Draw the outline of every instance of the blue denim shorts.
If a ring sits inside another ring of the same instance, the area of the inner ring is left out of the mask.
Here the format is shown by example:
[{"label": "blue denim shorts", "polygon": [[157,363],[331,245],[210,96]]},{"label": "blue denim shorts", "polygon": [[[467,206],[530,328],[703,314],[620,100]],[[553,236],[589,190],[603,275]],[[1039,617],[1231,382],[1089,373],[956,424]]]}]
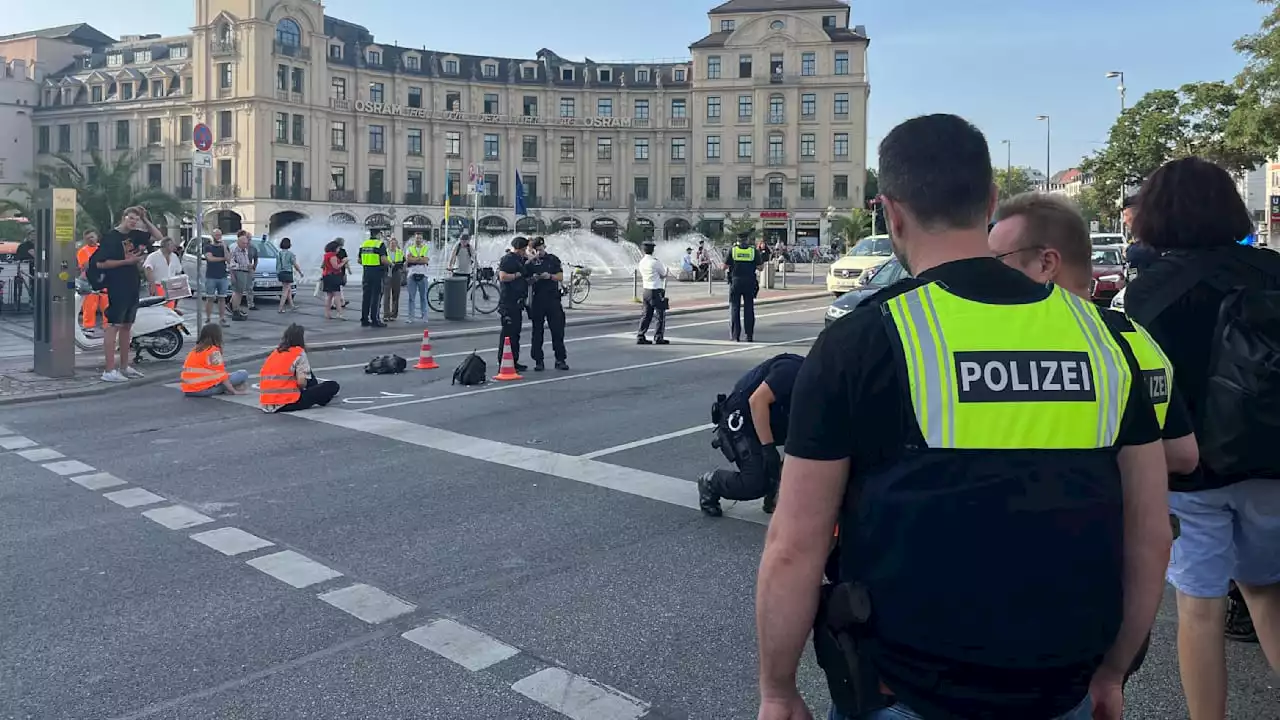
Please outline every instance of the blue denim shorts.
[{"label": "blue denim shorts", "polygon": [[1169,496],[1170,509],[1179,520],[1181,531],[1173,547],[1167,578],[1174,587],[1185,595],[1200,598],[1226,597],[1231,579],[1246,585],[1266,586],[1280,583],[1280,481],[1260,479],[1246,481],[1218,489],[1193,492],[1171,492]]},{"label": "blue denim shorts", "polygon": [[210,278],[206,277],[204,280],[204,292],[206,297],[230,297],[230,286],[228,278]]},{"label": "blue denim shorts", "polygon": [[[892,706],[863,716],[860,720],[924,720],[921,716],[909,708],[899,703]],[[1087,695],[1078,706],[1064,714],[1051,720],[1092,720],[1093,710],[1091,698]],[[848,720],[841,715],[832,707],[828,715],[828,720]]]}]

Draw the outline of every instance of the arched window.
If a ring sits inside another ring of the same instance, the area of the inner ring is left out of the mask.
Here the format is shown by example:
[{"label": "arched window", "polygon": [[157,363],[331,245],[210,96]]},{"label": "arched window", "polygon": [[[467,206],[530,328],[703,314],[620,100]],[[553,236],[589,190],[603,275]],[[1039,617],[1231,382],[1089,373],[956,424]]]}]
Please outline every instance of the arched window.
[{"label": "arched window", "polygon": [[284,18],[277,24],[276,33],[276,39],[279,44],[283,46],[295,47],[300,45],[301,35],[301,31],[297,22],[289,18]]}]

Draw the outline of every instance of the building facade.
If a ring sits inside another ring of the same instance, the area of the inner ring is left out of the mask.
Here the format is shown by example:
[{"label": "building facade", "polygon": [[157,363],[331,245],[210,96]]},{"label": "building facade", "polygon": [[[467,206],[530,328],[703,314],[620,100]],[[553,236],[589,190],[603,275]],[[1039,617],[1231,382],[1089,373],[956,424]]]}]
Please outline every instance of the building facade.
[{"label": "building facade", "polygon": [[[661,238],[748,217],[769,234],[816,238],[825,211],[861,206],[865,172],[867,85],[865,30],[849,26],[849,6],[837,0],[731,0],[709,11],[709,34],[692,44],[689,61],[644,64],[572,61],[544,48],[529,58],[483,57],[378,43],[365,27],[326,16],[314,0],[206,0],[197,3],[192,35],[178,37],[138,36],[82,45],[64,66],[43,76],[32,130],[35,161],[61,152],[86,165],[94,152],[139,151],[147,155],[139,181],[193,199],[196,183],[191,150],[194,125],[205,123],[213,130],[213,168],[204,171],[206,224],[262,234],[301,218],[324,218],[374,227],[441,232],[448,202],[454,231],[472,221],[481,232],[538,231],[577,226],[614,236],[631,220]],[[515,216],[518,173],[528,216]],[[479,182],[478,201],[467,194]]]}]

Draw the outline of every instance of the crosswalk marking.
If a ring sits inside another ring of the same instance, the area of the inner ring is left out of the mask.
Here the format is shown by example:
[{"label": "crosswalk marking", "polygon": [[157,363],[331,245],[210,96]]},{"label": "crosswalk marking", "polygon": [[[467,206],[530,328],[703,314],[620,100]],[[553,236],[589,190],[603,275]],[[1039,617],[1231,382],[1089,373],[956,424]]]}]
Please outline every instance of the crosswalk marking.
[{"label": "crosswalk marking", "polygon": [[227,556],[233,556],[275,545],[273,543],[234,527],[224,527],[191,535],[192,539]]},{"label": "crosswalk marking", "polygon": [[178,530],[212,522],[213,519],[187,507],[179,505],[144,511],[143,516],[169,529]]},{"label": "crosswalk marking", "polygon": [[302,588],[342,576],[343,574],[294,551],[287,550],[248,560],[247,564],[295,588]]},{"label": "crosswalk marking", "polygon": [[447,619],[441,619],[404,633],[402,637],[471,671],[480,671],[519,654],[519,650],[470,627]]},{"label": "crosswalk marking", "polygon": [[43,464],[42,467],[61,476],[77,475],[94,471],[95,468],[77,460],[66,460]]},{"label": "crosswalk marking", "polygon": [[648,711],[650,705],[628,695],[557,667],[550,667],[521,679],[512,685],[513,690],[574,720],[637,720]]},{"label": "crosswalk marking", "polygon": [[89,490],[101,490],[127,484],[125,481],[106,472],[99,472],[97,473],[87,474],[71,477],[71,481]]},{"label": "crosswalk marking", "polygon": [[346,612],[367,623],[378,624],[416,610],[416,606],[393,596],[375,587],[365,584],[358,584],[320,594],[318,598],[324,602]]},{"label": "crosswalk marking", "polygon": [[35,462],[39,462],[64,458],[64,454],[58,451],[48,448],[37,447],[30,449],[18,451],[15,454],[27,460]]},{"label": "crosswalk marking", "polygon": [[127,508],[137,507],[164,502],[166,498],[144,489],[135,487],[117,491],[105,493],[103,497],[118,505]]},{"label": "crosswalk marking", "polygon": [[38,444],[36,442],[24,436],[10,436],[8,437],[0,437],[0,449],[7,450],[15,450],[34,447]]}]

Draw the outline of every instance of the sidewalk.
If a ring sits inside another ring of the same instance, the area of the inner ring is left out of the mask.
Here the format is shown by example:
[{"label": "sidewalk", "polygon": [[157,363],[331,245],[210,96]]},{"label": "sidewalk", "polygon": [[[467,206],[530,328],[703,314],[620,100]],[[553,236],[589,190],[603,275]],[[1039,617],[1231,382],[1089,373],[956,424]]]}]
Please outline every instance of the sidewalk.
[{"label": "sidewalk", "polygon": [[[246,321],[237,321],[224,328],[227,364],[263,358],[275,347],[285,327],[294,322],[306,327],[308,346],[314,351],[419,340],[425,326],[419,321],[404,323],[403,314],[407,309],[407,297],[401,294],[402,319],[384,328],[364,328],[359,325],[359,287],[348,288],[347,321],[324,320],[321,299],[312,297],[310,287],[296,295],[297,312],[278,314],[276,301],[264,300]],[[180,303],[190,331],[183,353],[170,361],[158,361],[144,353],[139,368],[148,378],[125,385],[102,384],[103,352],[77,352],[75,378],[48,379],[32,373],[32,315],[28,314],[0,314],[0,405],[94,394],[150,382],[170,381],[178,375],[185,352],[194,344],[196,307],[192,299]],[[587,303],[565,310],[570,326],[639,319],[640,306],[634,296],[634,285],[629,277],[593,277]],[[727,285],[723,283],[670,283],[668,287],[672,315],[727,308]],[[767,303],[825,296],[825,265],[814,267],[814,284],[810,284],[808,265],[787,276],[787,289],[782,289],[780,276],[774,290],[761,289],[757,302]],[[434,312],[429,316],[432,337],[441,338],[490,334],[496,336],[500,328],[497,314],[470,314],[465,321],[447,321]]]}]

